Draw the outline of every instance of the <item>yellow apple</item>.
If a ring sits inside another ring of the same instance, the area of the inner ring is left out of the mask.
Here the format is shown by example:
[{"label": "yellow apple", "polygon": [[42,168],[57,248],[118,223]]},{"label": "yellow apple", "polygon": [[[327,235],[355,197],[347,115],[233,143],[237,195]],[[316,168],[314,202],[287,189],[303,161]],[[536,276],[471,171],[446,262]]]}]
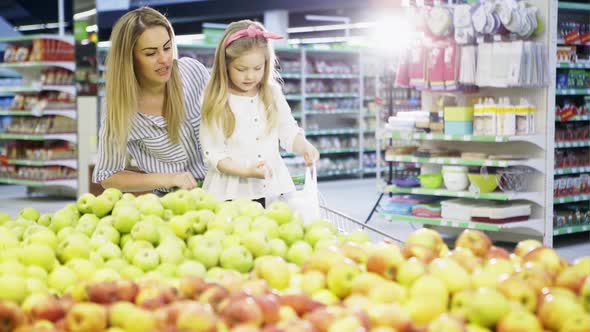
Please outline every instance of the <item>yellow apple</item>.
[{"label": "yellow apple", "polygon": [[380,283],[386,281],[380,275],[370,272],[363,272],[356,277],[353,281],[351,292],[357,294],[368,295],[371,288],[375,286]]},{"label": "yellow apple", "polygon": [[406,287],[410,287],[413,283],[416,280],[427,272],[427,268],[425,264],[421,261],[414,257],[413,257],[405,261],[401,264],[397,272],[396,279],[400,284]]},{"label": "yellow apple", "polygon": [[492,327],[503,317],[508,313],[510,309],[508,300],[499,292],[495,288],[479,288],[475,293],[469,304],[467,315],[468,321],[485,327]]},{"label": "yellow apple", "polygon": [[305,271],[316,270],[327,274],[333,266],[341,263],[346,260],[346,256],[337,248],[332,246],[320,249],[315,252],[307,259],[303,269]]},{"label": "yellow apple", "polygon": [[375,303],[402,303],[406,302],[407,298],[407,289],[397,283],[390,281],[385,281],[373,286],[369,291],[368,296],[371,301]]},{"label": "yellow apple", "polygon": [[523,258],[523,262],[535,262],[539,263],[553,276],[555,276],[562,270],[567,266],[567,262],[564,261],[557,253],[554,249],[545,246],[541,246],[534,249],[527,253]]},{"label": "yellow apple", "polygon": [[544,295],[538,308],[537,315],[545,328],[554,331],[560,331],[566,321],[566,317],[575,317],[587,315],[581,304],[576,301],[576,299],[566,295],[562,295],[558,294],[548,294]]},{"label": "yellow apple", "polygon": [[405,242],[406,246],[415,244],[424,246],[439,254],[441,248],[444,243],[439,233],[431,229],[427,228],[420,228],[409,235]]},{"label": "yellow apple", "polygon": [[354,279],[358,276],[361,272],[357,265],[352,261],[347,259],[343,262],[337,264],[331,268],[327,275],[326,281],[329,290],[333,292],[337,297],[343,298],[349,295],[351,292]]},{"label": "yellow apple", "polygon": [[429,273],[443,282],[451,294],[471,287],[471,279],[469,274],[458,264],[450,258],[437,258],[430,263],[428,267]]},{"label": "yellow apple", "polygon": [[326,280],[325,276],[322,272],[318,271],[310,271],[303,274],[301,284],[301,289],[307,294],[311,295],[322,289],[325,289],[326,284]]},{"label": "yellow apple", "polygon": [[520,304],[526,309],[530,312],[534,313],[536,309],[537,305],[537,295],[534,288],[530,285],[525,282],[520,278],[516,275],[512,275],[498,283],[497,288],[507,299],[516,302]]},{"label": "yellow apple", "polygon": [[411,299],[417,298],[424,299],[428,299],[428,301],[437,302],[441,302],[446,309],[447,305],[449,296],[449,292],[447,288],[443,282],[437,278],[431,275],[424,275],[414,282],[411,287],[409,295]]},{"label": "yellow apple", "polygon": [[529,252],[538,247],[541,247],[543,244],[537,240],[527,239],[529,240],[524,240],[519,242],[515,248],[514,252],[517,256],[522,257],[523,257]]},{"label": "yellow apple", "polygon": [[583,314],[576,313],[570,316],[566,317],[562,326],[559,332],[586,332],[590,331],[590,317],[587,313]]},{"label": "yellow apple", "polygon": [[543,332],[543,328],[536,316],[528,311],[520,310],[515,310],[510,312],[505,316],[498,321],[496,328],[496,332],[519,332],[523,331],[530,332]]},{"label": "yellow apple", "polygon": [[478,230],[469,229],[465,229],[459,236],[456,240],[455,247],[461,247],[466,248],[472,251],[475,255],[480,257],[484,257],[487,252],[490,248],[492,244],[490,238],[484,233]]},{"label": "yellow apple", "polygon": [[482,259],[476,256],[467,248],[458,247],[447,253],[448,257],[452,259],[460,265],[467,271],[472,274],[476,270],[482,268]]},{"label": "yellow apple", "polygon": [[396,274],[399,267],[404,262],[404,257],[401,250],[397,245],[393,244],[382,243],[373,248],[368,258],[366,266],[368,272],[373,272],[378,274],[388,280],[395,280]]},{"label": "yellow apple", "polygon": [[[370,307],[367,312],[371,323],[373,327],[390,327],[400,332],[404,331],[408,331],[412,329],[412,324],[410,314],[398,304],[393,303],[391,304],[375,304]],[[372,329],[373,332],[376,329]]]}]

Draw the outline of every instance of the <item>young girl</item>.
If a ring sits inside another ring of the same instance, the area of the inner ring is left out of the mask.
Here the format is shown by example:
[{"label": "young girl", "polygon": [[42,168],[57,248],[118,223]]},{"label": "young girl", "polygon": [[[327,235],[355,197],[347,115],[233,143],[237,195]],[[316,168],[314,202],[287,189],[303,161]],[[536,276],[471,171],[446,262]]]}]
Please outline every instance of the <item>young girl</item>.
[{"label": "young girl", "polygon": [[[205,160],[209,167],[203,186],[205,190],[214,194],[220,199],[227,200],[243,197],[256,200],[264,205],[264,198],[269,195],[276,196],[296,190],[287,168],[279,153],[279,145],[289,152],[294,152],[303,156],[308,166],[319,160],[319,153],[305,138],[302,129],[298,127],[279,85],[276,79],[275,61],[276,57],[268,39],[281,39],[281,37],[266,31],[261,24],[248,20],[243,20],[229,24],[217,48],[211,78],[205,89],[203,100],[200,136]],[[271,178],[270,182],[265,179],[265,175]],[[267,188],[267,183],[274,184]]]}]

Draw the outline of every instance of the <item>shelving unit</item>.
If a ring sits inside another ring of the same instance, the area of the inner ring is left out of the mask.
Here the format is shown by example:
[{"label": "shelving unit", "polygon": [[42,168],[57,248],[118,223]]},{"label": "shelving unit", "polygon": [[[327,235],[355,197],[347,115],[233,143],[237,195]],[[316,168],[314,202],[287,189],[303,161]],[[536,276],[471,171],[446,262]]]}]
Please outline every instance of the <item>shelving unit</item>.
[{"label": "shelving unit", "polygon": [[[78,187],[77,172],[78,166],[77,153],[75,149],[72,158],[56,160],[30,159],[25,159],[21,156],[10,158],[6,154],[10,146],[28,146],[28,142],[37,144],[47,142],[69,142],[76,145],[78,140],[78,132],[72,132],[63,133],[53,132],[32,134],[28,133],[20,133],[14,128],[10,129],[10,124],[19,119],[25,121],[29,118],[41,121],[43,118],[52,117],[56,119],[66,118],[77,123],[78,113],[75,108],[76,87],[74,82],[70,84],[42,84],[41,79],[43,71],[54,69],[74,73],[76,67],[75,61],[35,61],[0,63],[0,77],[20,78],[20,86],[0,86],[0,97],[10,100],[17,94],[33,94],[58,92],[67,94],[73,102],[72,109],[63,109],[44,107],[22,110],[14,110],[7,107],[0,109],[0,122],[5,124],[4,128],[0,125],[0,167],[14,167],[18,170],[24,167],[28,169],[44,169],[58,166],[70,169],[69,177],[46,180],[45,176],[38,179],[16,175],[12,177],[0,176],[0,183],[26,186],[28,195],[36,192],[72,196],[76,196]],[[64,36],[43,34],[4,38],[0,38],[0,42],[9,45],[13,43],[23,44],[32,43],[39,39],[52,39],[67,43],[73,47],[75,39],[71,36]],[[26,149],[36,149],[30,146]]]},{"label": "shelving unit", "polygon": [[[528,238],[536,238],[552,246],[553,234],[551,206],[553,206],[553,140],[554,132],[555,116],[554,107],[555,77],[550,75],[548,87],[536,88],[515,88],[481,87],[478,92],[464,93],[453,91],[433,91],[423,90],[421,100],[424,110],[439,109],[435,105],[437,97],[444,95],[457,96],[459,105],[467,104],[467,98],[481,96],[508,97],[513,101],[517,101],[524,97],[535,105],[537,110],[534,118],[535,134],[529,135],[492,136],[472,135],[448,135],[441,133],[427,133],[410,130],[387,131],[379,129],[377,134],[381,144],[392,141],[402,145],[410,145],[462,152],[479,152],[488,155],[497,155],[501,154],[518,155],[525,153],[526,157],[517,160],[469,159],[457,157],[417,157],[410,155],[388,155],[385,161],[398,164],[402,167],[422,166],[447,165],[474,167],[516,167],[525,166],[531,169],[529,189],[523,192],[511,192],[498,189],[489,193],[479,193],[472,190],[454,191],[443,188],[438,189],[416,188],[403,188],[381,181],[376,185],[379,191],[387,196],[394,194],[427,197],[437,202],[442,198],[454,198],[503,202],[507,204],[528,202],[531,206],[531,214],[529,220],[502,224],[476,222],[468,220],[451,220],[443,218],[428,218],[387,213],[388,209],[384,207],[377,213],[381,218],[393,222],[405,222],[418,223],[451,234],[457,234],[461,229],[470,228],[489,232],[490,237],[512,242]],[[554,43],[557,19],[557,3],[538,0],[531,0],[531,4],[539,9],[538,13],[545,23],[546,31],[536,36],[535,40],[547,44],[549,54],[555,54],[556,47]],[[549,59],[550,68],[556,66],[555,57]],[[586,145],[585,141],[568,144]],[[562,91],[567,94],[579,91]]]},{"label": "shelving unit", "polygon": [[[566,196],[553,197],[552,204],[548,209],[552,214],[550,221],[553,236],[558,236],[582,232],[590,231],[590,224],[579,224],[566,216],[574,211],[581,211],[583,216],[585,211],[590,210],[590,194],[575,194]],[[588,23],[588,18],[590,14],[590,4],[559,1],[556,27],[555,32],[558,36],[561,22],[569,22]],[[589,45],[584,46],[577,42],[570,44],[566,44],[562,37],[553,41],[558,45],[573,47],[578,55],[584,55],[578,58],[576,62],[557,62],[555,68],[556,76],[568,73],[572,70],[581,71],[590,71]],[[579,88],[555,89],[555,105],[561,107],[567,104],[584,105],[584,97],[590,96],[590,87],[586,88]],[[557,160],[554,176],[550,176],[555,182],[554,187],[559,189],[563,179],[587,176],[590,172],[590,166],[574,167],[562,167]],[[558,141],[554,142],[554,152],[556,159],[558,155],[572,154],[590,150],[590,141],[584,140],[579,140],[568,142]],[[590,115],[576,115],[565,120],[556,114],[556,126],[566,126],[590,125]],[[590,163],[590,159],[585,162]]]}]

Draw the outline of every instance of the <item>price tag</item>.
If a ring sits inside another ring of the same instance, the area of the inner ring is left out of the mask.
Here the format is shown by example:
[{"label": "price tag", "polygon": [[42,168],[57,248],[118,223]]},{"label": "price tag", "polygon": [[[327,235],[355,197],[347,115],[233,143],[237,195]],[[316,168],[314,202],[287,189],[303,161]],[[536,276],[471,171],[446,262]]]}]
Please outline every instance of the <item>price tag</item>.
[{"label": "price tag", "polygon": [[444,140],[452,140],[452,135],[444,135]]},{"label": "price tag", "polygon": [[565,203],[565,199],[564,198],[560,198],[559,201],[559,203]]},{"label": "price tag", "polygon": [[572,233],[573,231],[572,227],[568,227],[566,230],[567,233]]},{"label": "price tag", "polygon": [[434,193],[435,196],[439,196],[443,195],[443,191],[439,190],[435,190]]},{"label": "price tag", "polygon": [[570,89],[569,92],[569,94],[574,95],[576,94],[576,90],[574,89]]},{"label": "price tag", "polygon": [[469,141],[471,140],[471,136],[469,135],[464,135],[463,137],[463,141]]},{"label": "price tag", "polygon": [[503,137],[499,136],[496,136],[495,139],[496,142],[503,142]]}]

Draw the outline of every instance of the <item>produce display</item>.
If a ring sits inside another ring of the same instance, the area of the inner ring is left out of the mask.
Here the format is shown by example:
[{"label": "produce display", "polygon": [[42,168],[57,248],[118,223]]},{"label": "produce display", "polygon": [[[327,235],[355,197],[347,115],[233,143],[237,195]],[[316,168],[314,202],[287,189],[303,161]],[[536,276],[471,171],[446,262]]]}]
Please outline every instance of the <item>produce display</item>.
[{"label": "produce display", "polygon": [[411,233],[403,246],[392,242],[369,242],[369,234],[362,231],[342,233],[327,219],[305,224],[284,203],[273,203],[266,209],[256,202],[240,199],[230,202],[221,202],[201,189],[176,191],[160,198],[152,194],[135,197],[111,188],[99,196],[87,194],[53,214],[41,214],[34,208],[23,209],[15,219],[0,213],[0,331],[262,331],[266,332],[293,331],[343,332],[354,331],[464,331],[473,332],[552,331],[590,331],[590,257],[583,257],[570,264],[535,239],[519,242],[513,253],[495,246],[484,233],[474,230],[463,230],[450,250],[436,231],[424,228]]}]

